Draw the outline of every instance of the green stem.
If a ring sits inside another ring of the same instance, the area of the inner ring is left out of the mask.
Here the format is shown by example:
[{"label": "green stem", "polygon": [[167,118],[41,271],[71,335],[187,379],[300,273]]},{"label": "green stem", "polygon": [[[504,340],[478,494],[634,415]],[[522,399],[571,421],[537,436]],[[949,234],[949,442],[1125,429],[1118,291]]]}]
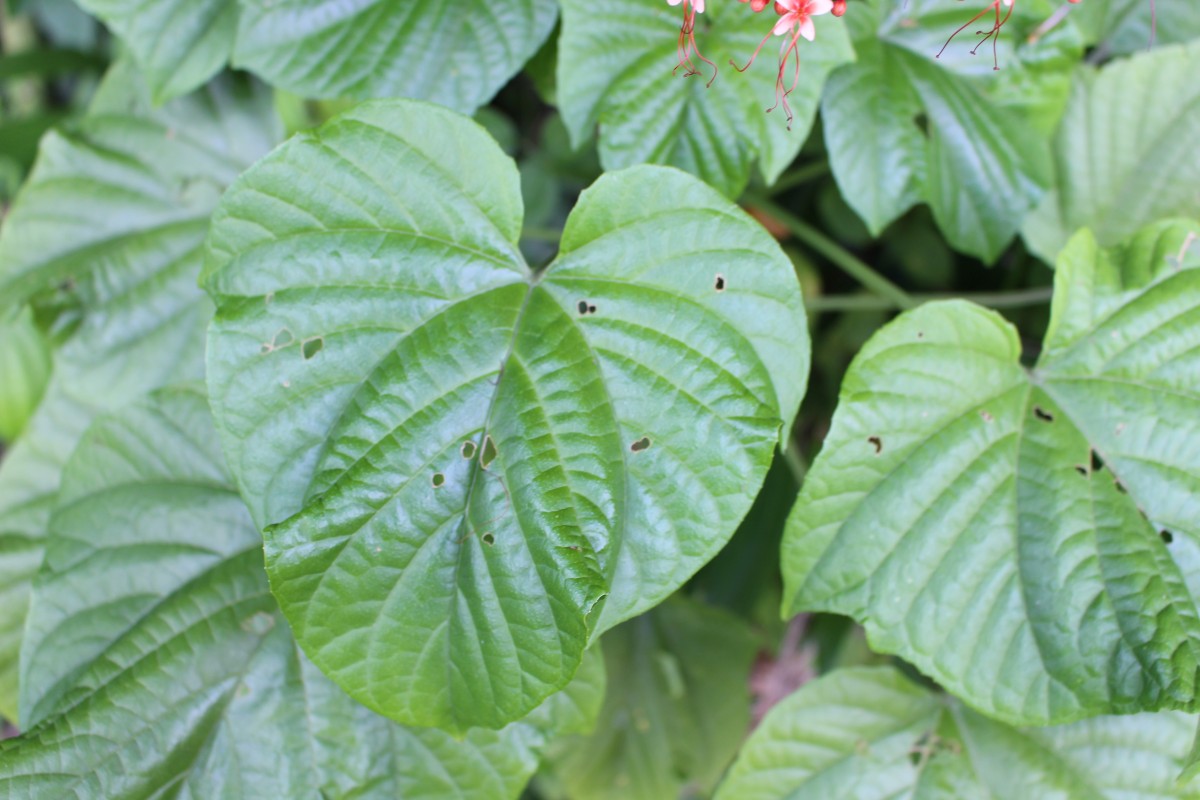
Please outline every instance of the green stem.
[{"label": "green stem", "polygon": [[[919,304],[938,300],[957,299],[965,300],[994,309],[1019,308],[1043,304],[1051,300],[1053,291],[1051,287],[1040,287],[1019,291],[995,293],[964,293],[960,294],[946,293],[908,294],[909,298]],[[850,294],[819,297],[806,301],[806,309],[814,313],[889,310],[902,307],[890,298],[866,294]]]},{"label": "green stem", "polygon": [[890,301],[892,307],[907,309],[917,306],[917,302],[906,292],[870,267],[836,242],[767,198],[755,197],[748,199],[749,204],[761,209],[787,228],[798,240],[833,263],[873,293]]},{"label": "green stem", "polygon": [[785,461],[792,475],[795,482],[798,487],[803,485],[804,478],[808,470],[808,466],[803,456],[800,452],[799,444],[794,440],[786,443],[787,447],[781,451]]},{"label": "green stem", "polygon": [[830,170],[829,164],[824,161],[816,161],[798,167],[782,175],[770,189],[771,195],[776,196],[797,186],[829,174]]},{"label": "green stem", "polygon": [[553,228],[531,227],[526,227],[522,229],[521,238],[533,241],[547,242],[556,244],[560,241],[562,232]]}]

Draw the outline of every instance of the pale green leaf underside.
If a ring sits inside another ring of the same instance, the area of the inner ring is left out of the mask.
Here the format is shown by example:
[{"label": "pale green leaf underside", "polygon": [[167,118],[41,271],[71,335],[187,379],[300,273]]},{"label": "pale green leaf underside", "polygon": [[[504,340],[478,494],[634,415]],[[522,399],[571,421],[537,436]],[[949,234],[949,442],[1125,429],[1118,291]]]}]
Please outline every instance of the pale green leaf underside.
[{"label": "pale green leaf underside", "polygon": [[516,797],[537,764],[538,751],[561,718],[572,728],[596,710],[598,692],[591,686],[553,700],[534,723],[518,722],[503,731],[473,731],[460,743],[441,731],[403,729],[353,702],[301,656],[270,594],[262,562],[261,539],[226,473],[204,396],[195,390],[166,390],[118,415],[102,418],[89,429],[68,464],[35,589],[23,662],[29,733],[0,747],[0,797],[96,797],[275,798]]},{"label": "pale green leaf underside", "polygon": [[1200,797],[1200,784],[1176,785],[1195,720],[1181,713],[1144,714],[1121,717],[1101,717],[1061,727],[1020,730],[988,719],[953,701],[929,693],[890,668],[850,668],[836,671],[805,686],[774,707],[748,741],[717,795],[717,800],[821,800],[829,798],[939,800],[1158,800]]},{"label": "pale green leaf underside", "polygon": [[486,103],[534,54],[552,30],[557,17],[556,0],[459,0],[455,2],[413,2],[409,0],[288,0],[85,0],[80,4],[104,21],[129,47],[145,73],[157,101],[179,96],[205,83],[232,59],[233,65],[254,72],[272,84],[303,96],[324,98],[404,96],[431,100],[468,113]]},{"label": "pale green leaf underside", "polygon": [[786,607],[847,613],[863,622],[876,649],[902,656],[978,709],[1021,725],[1066,721],[1101,713],[1194,707],[1200,648],[1196,603],[1200,582],[1200,253],[1192,252],[1181,266],[1177,257],[1193,225],[1183,223],[1150,228],[1124,249],[1101,251],[1088,231],[1078,235],[1059,262],[1051,327],[1041,358],[1032,372],[1020,366],[1017,332],[995,313],[961,302],[933,303],[901,316],[867,343],[847,373],[832,430],[791,514],[783,547]]},{"label": "pale green leaf underside", "polygon": [[1083,226],[1092,228],[1102,245],[1114,245],[1145,225],[1170,216],[1200,217],[1200,160],[1195,157],[1195,142],[1200,140],[1200,83],[1194,79],[1200,72],[1200,41],[1136,54],[1100,69],[1081,66],[1054,147],[1057,176],[1056,187],[1027,219],[1024,234],[1033,249],[1048,260],[1053,260],[1072,232]]},{"label": "pale green leaf underside", "polygon": [[168,382],[203,378],[203,334],[212,306],[196,286],[207,222],[225,183],[272,145],[277,129],[268,95],[236,81],[218,81],[200,93],[153,110],[138,75],[120,62],[103,84],[93,114],[73,130],[51,133],[43,140],[37,164],[6,218],[0,241],[0,296],[10,303],[64,283],[83,313],[77,329],[55,355],[54,371],[39,408],[0,466],[0,714],[17,718],[17,659],[31,578],[41,560],[43,538],[62,467],[92,416]]},{"label": "pale green leaf underside", "polygon": [[567,225],[556,264],[533,278],[517,250],[522,208],[516,168],[476,124],[422,102],[393,101],[366,105],[279,149],[237,181],[215,216],[205,283],[220,307],[210,334],[209,383],[226,454],[257,522],[266,528],[268,572],[300,642],[315,662],[358,700],[401,721],[460,729],[475,725],[498,726],[521,715],[570,678],[588,641],[599,632],[659,602],[719,550],[749,506],[763,478],[783,420],[791,420],[803,391],[809,350],[798,286],[789,262],[762,228],[708,187],[678,171],[647,167],[607,176],[585,193]]},{"label": "pale green leaf underside", "polygon": [[606,633],[603,642],[609,688],[594,734],[566,739],[551,746],[546,765],[572,800],[657,800],[682,796],[684,787],[709,793],[741,745],[750,721],[749,675],[758,644],[743,620],[678,596]]},{"label": "pale green leaf underside", "polygon": [[813,121],[827,72],[854,57],[841,21],[818,17],[816,42],[802,42],[800,83],[788,99],[796,118],[789,132],[782,107],[766,114],[775,101],[778,38],[772,36],[756,63],[743,74],[728,64],[731,57],[743,66],[779,17],[769,14],[752,15],[746,5],[715,1],[697,20],[697,38],[702,53],[720,66],[720,76],[706,89],[713,68],[700,62],[705,75],[683,78],[683,69],[671,74],[677,62],[676,44],[681,23],[680,8],[642,0],[613,0],[600,9],[589,0],[564,0],[557,84],[561,110],[574,142],[586,141],[598,123],[601,161],[608,170],[643,163],[665,164],[685,169],[734,198],[747,186],[755,160],[767,182],[772,184],[797,155]]}]

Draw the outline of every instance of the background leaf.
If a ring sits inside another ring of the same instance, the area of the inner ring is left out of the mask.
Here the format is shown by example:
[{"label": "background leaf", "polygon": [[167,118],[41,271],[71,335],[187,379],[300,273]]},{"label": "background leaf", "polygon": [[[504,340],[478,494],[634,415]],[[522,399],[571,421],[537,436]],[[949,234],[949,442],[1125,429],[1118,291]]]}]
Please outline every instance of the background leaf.
[{"label": "background leaf", "polygon": [[1182,246],[1197,224],[1178,223],[1152,227],[1121,248],[1102,252],[1089,232],[1079,234],[1059,261],[1050,330],[1041,357],[1032,372],[1021,367],[1017,332],[994,313],[960,301],[927,304],[898,318],[868,341],[847,373],[833,427],[793,509],[783,548],[786,608],[846,613],[863,623],[877,651],[899,654],[969,703],[1003,720],[1032,724],[1067,721],[1101,713],[1194,707],[1200,647],[1198,544],[1200,540],[1200,385],[1200,252],[1179,261]]},{"label": "background leaf", "polygon": [[204,282],[219,306],[210,335],[209,379],[213,405],[233,472],[266,538],[268,571],[299,641],[314,662],[358,700],[400,721],[460,729],[515,720],[570,679],[590,638],[663,600],[721,548],[762,484],[783,420],[791,420],[804,389],[808,347],[799,289],[791,264],[761,226],[709,188],[680,172],[647,167],[605,177],[584,194],[568,222],[556,263],[532,276],[517,249],[522,210],[516,169],[478,125],[435,106],[394,100],[366,105],[286,144],[239,179],[216,212]]},{"label": "background leaf", "polygon": [[709,793],[744,739],[750,720],[749,676],[758,643],[744,622],[733,616],[679,596],[607,633],[603,640],[609,687],[594,735],[563,740],[552,745],[547,767],[571,800],[656,800],[691,793]]},{"label": "background leaf", "polygon": [[51,369],[51,357],[49,344],[43,333],[36,325],[30,310],[26,309],[9,320],[0,321],[0,443],[12,440],[23,429],[42,397]]},{"label": "background leaf", "polygon": [[731,57],[743,66],[778,18],[772,14],[754,15],[745,4],[713,3],[697,20],[697,40],[703,53],[721,67],[721,75],[706,89],[712,71],[689,79],[672,73],[681,18],[679,8],[641,0],[609,0],[600,11],[590,0],[564,0],[557,83],[561,112],[576,146],[590,138],[599,124],[599,153],[606,170],[642,163],[668,164],[689,171],[734,198],[747,186],[755,160],[767,184],[773,183],[798,154],[814,118],[827,73],[854,56],[840,20],[817,18],[817,39],[800,47],[802,66],[800,84],[789,100],[797,118],[789,132],[782,108],[768,114],[764,111],[774,103],[776,66],[770,41],[757,63],[742,75],[727,63]]},{"label": "background leaf", "polygon": [[37,727],[0,747],[0,797],[64,795],[82,792],[115,799],[173,793],[183,797],[266,798],[516,797],[537,763],[538,751],[561,717],[574,729],[580,716],[594,716],[600,695],[595,667],[587,669],[572,698],[554,699],[535,721],[516,723],[503,731],[473,731],[461,743],[438,731],[403,729],[353,702],[301,656],[269,593],[258,534],[225,471],[204,395],[187,389],[164,391],[118,415],[101,418],[86,434],[66,468],[42,569],[36,583],[26,647],[23,651],[25,717]]},{"label": "background leaf", "polygon": [[218,81],[205,92],[155,110],[127,65],[118,65],[97,98],[91,117],[72,130],[48,136],[36,169],[7,216],[0,238],[0,297],[16,302],[60,285],[55,301],[66,305],[75,327],[55,355],[54,372],[37,412],[0,466],[0,714],[17,718],[17,658],[31,578],[41,560],[43,538],[63,464],[93,416],[165,383],[203,377],[203,333],[212,307],[196,285],[208,217],[225,181],[270,145],[277,131],[267,95],[243,82]]},{"label": "background leaf", "polygon": [[1051,261],[1076,229],[1089,226],[1103,245],[1114,245],[1153,221],[1172,216],[1200,217],[1200,160],[1194,159],[1191,143],[1200,137],[1200,89],[1193,77],[1200,71],[1200,41],[1184,46],[1163,47],[1098,69],[1079,67],[1070,102],[1055,141],[1056,185],[1026,221],[1023,233],[1032,250]]},{"label": "background leaf", "polygon": [[718,793],[717,800],[815,800],[832,797],[906,797],[918,800],[961,798],[1062,798],[1066,800],[1117,800],[1200,797],[1200,784],[1176,785],[1193,719],[1178,713],[1143,714],[1124,717],[1102,717],[1063,727],[1019,730],[985,718],[953,700],[941,698],[915,685],[892,668],[852,668],[839,670],[805,686],[776,706],[752,735]]}]

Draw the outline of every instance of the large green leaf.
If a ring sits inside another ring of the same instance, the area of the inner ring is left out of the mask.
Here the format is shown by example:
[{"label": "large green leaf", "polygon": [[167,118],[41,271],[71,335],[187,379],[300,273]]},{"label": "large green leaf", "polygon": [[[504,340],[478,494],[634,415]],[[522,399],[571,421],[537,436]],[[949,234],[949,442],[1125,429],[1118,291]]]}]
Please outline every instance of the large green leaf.
[{"label": "large green leaf", "polygon": [[219,306],[209,339],[209,385],[230,465],[265,539],[272,585],[306,654],[352,696],[400,722],[455,728],[504,725],[567,682],[588,642],[602,631],[660,602],[722,547],[758,492],[783,424],[795,415],[807,373],[808,343],[799,288],[791,264],[763,228],[706,185],[675,170],[647,166],[605,176],[584,194],[566,225],[557,261],[540,274],[529,271],[517,248],[523,212],[517,170],[481,128],[463,117],[424,103],[393,101],[365,105],[281,147],[237,180],[215,214],[204,281]]},{"label": "large green leaf", "polygon": [[157,101],[179,96],[205,83],[232,58],[234,65],[254,72],[275,85],[302,95],[319,98],[401,96],[429,99],[469,113],[487,102],[535,53],[554,27],[558,9],[554,0],[461,0],[455,3],[402,0],[288,0],[81,0],[81,5],[102,19],[125,41],[147,76]]},{"label": "large green leaf", "polygon": [[1051,326],[1036,367],[1024,369],[1017,331],[995,313],[961,301],[932,303],[902,315],[867,343],[847,373],[832,428],[791,516],[783,548],[786,608],[834,611],[862,621],[876,650],[899,654],[971,704],[1002,719],[1023,724],[1062,722],[1102,713],[1195,707],[1200,650],[1200,379],[1200,248],[1179,259],[1196,222],[1152,226],[1125,246],[1104,252],[1086,230],[1073,240],[1058,264]]},{"label": "large green leaf", "polygon": [[833,172],[846,200],[875,235],[919,201],[928,203],[941,230],[953,247],[986,260],[994,260],[1010,242],[1030,208],[1040,199],[1050,171],[1046,137],[1064,103],[1069,67],[1079,47],[1073,31],[1033,44],[1013,48],[1012,41],[1027,18],[1024,3],[997,43],[1001,70],[993,72],[990,48],[971,59],[967,41],[950,45],[942,59],[935,58],[944,39],[961,23],[965,6],[953,0],[913,0],[902,5],[888,0],[876,0],[856,6],[850,20],[859,61],[839,68],[831,78],[822,103],[825,136]]},{"label": "large green leaf", "polygon": [[743,622],[731,615],[679,597],[606,633],[603,642],[609,687],[594,735],[565,739],[552,745],[548,761],[551,773],[571,800],[651,800],[679,797],[685,785],[693,791],[710,792],[743,741],[750,724],[749,677],[758,642]]},{"label": "large green leaf", "polygon": [[599,150],[604,168],[613,169],[641,163],[672,164],[695,174],[733,198],[745,188],[756,160],[766,181],[772,184],[797,155],[811,126],[828,71],[854,57],[841,21],[818,17],[815,43],[801,42],[801,81],[788,100],[797,118],[789,132],[782,107],[769,114],[764,111],[774,103],[777,62],[773,57],[779,38],[767,43],[759,60],[744,74],[727,65],[731,57],[741,65],[749,58],[778,17],[771,13],[753,15],[748,6],[729,2],[711,2],[705,14],[698,16],[696,37],[702,52],[722,67],[720,76],[706,88],[712,70],[688,79],[673,74],[680,23],[679,9],[653,0],[610,0],[600,10],[592,0],[562,0],[563,22],[558,61],[558,96],[563,117],[576,145],[589,138],[599,124]]},{"label": "large green leaf", "polygon": [[239,82],[219,81],[202,93],[154,110],[127,66],[119,64],[102,89],[91,117],[72,129],[47,136],[37,166],[8,215],[0,237],[0,297],[13,302],[60,284],[80,314],[77,327],[55,356],[54,372],[39,409],[0,467],[0,714],[16,719],[16,658],[24,622],[30,579],[41,560],[42,541],[62,466],[93,415],[168,382],[203,377],[204,331],[212,306],[196,285],[207,222],[223,184],[269,147],[277,132],[268,94]]},{"label": "large green leaf", "polygon": [[537,764],[539,749],[562,722],[576,728],[579,716],[593,716],[599,705],[598,661],[566,696],[555,698],[531,720],[498,731],[474,730],[460,743],[441,731],[403,729],[353,702],[301,656],[271,596],[262,562],[261,539],[226,472],[204,396],[194,389],[166,390],[117,415],[101,418],[88,430],[65,470],[42,568],[36,582],[23,661],[24,715],[32,729],[0,750],[0,797],[104,797],[285,798],[516,797]]},{"label": "large green leaf", "polygon": [[234,64],[254,71],[272,83],[302,95],[327,98],[342,96],[361,98],[400,96],[431,100],[469,114],[485,103],[532,57],[553,29],[557,14],[556,0],[459,0],[455,2],[414,2],[410,0],[360,0],[351,4],[337,0],[294,0],[284,3],[267,0],[240,0],[242,11]]},{"label": "large green leaf", "polygon": [[155,101],[160,102],[185,94],[205,84],[225,65],[231,54],[238,21],[238,0],[78,0],[81,7],[99,18],[123,40],[136,60],[145,77]]},{"label": "large green leaf", "polygon": [[1076,228],[1092,227],[1102,244],[1109,245],[1121,241],[1145,225],[1170,216],[1200,217],[1200,160],[1195,157],[1195,142],[1200,139],[1200,83],[1194,79],[1200,72],[1200,41],[1184,46],[1167,47],[1134,56],[1101,69],[1080,66],[1067,111],[1055,140],[1056,186],[1027,220],[1023,234],[1032,248],[1049,261],[1053,259]]},{"label": "large green leaf", "polygon": [[1020,730],[985,718],[952,699],[940,697],[914,684],[892,668],[850,668],[836,671],[800,689],[773,708],[746,744],[716,800],[824,800],[828,798],[938,800],[1165,800],[1169,798],[1200,798],[1200,784],[1175,784],[1186,755],[1193,719],[1178,713],[1143,714],[1124,717],[1102,717],[1062,727]]}]

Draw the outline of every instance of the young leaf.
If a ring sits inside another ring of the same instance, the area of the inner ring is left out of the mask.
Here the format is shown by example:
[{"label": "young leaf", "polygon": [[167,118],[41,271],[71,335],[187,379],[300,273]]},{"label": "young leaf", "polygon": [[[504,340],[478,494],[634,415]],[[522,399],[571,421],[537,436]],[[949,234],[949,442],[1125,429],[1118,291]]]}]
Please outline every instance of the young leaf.
[{"label": "young leaf", "polygon": [[757,647],[755,637],[737,617],[678,597],[608,632],[603,640],[609,687],[594,735],[563,740],[551,746],[548,767],[573,800],[653,800],[680,796],[685,785],[705,793],[711,790],[743,741],[750,722],[749,676]]},{"label": "young leaf", "polygon": [[688,79],[673,73],[680,22],[679,10],[659,0],[609,0],[600,14],[592,0],[563,0],[563,22],[559,48],[557,87],[563,118],[576,146],[590,138],[599,124],[599,152],[606,170],[642,163],[670,164],[693,173],[731,197],[738,197],[747,184],[756,159],[766,183],[773,183],[797,155],[813,121],[828,71],[854,57],[840,20],[815,18],[817,33],[814,43],[802,42],[800,84],[787,98],[797,118],[789,132],[783,109],[765,112],[774,103],[777,68],[769,41],[755,64],[743,74],[728,64],[730,58],[744,65],[778,17],[771,14],[754,15],[747,6],[729,2],[713,2],[697,20],[697,37],[701,50],[722,68],[720,76],[708,87],[711,70]]},{"label": "young leaf", "polygon": [[46,560],[35,585],[27,643],[23,651],[25,718],[33,726],[24,736],[0,746],[0,796],[45,797],[84,793],[113,799],[177,794],[207,798],[516,797],[535,767],[548,734],[564,723],[571,730],[599,708],[594,665],[570,697],[555,697],[534,721],[516,723],[501,732],[475,730],[460,742],[437,730],[406,730],[357,705],[301,656],[270,594],[262,563],[261,540],[224,467],[204,396],[193,389],[165,390],[115,416],[103,417],[88,430],[67,466],[48,541]]},{"label": "young leaf", "polygon": [[1152,226],[1123,247],[1103,252],[1087,230],[1077,235],[1059,261],[1050,329],[1035,369],[1021,367],[1018,333],[995,313],[960,301],[932,303],[905,314],[880,331],[860,352],[847,374],[832,429],[792,511],[783,547],[786,609],[833,611],[860,619],[877,651],[896,653],[984,712],[1021,725],[1062,722],[1102,713],[1195,707],[1200,657],[1200,558],[1200,250],[1186,251],[1195,223]]},{"label": "young leaf", "polygon": [[243,82],[220,80],[199,94],[153,110],[135,72],[118,63],[102,87],[91,115],[72,130],[49,134],[35,170],[7,216],[0,237],[0,297],[14,302],[59,285],[66,302],[79,308],[79,324],[55,356],[54,372],[36,414],[0,466],[0,715],[17,718],[17,659],[31,578],[42,558],[42,540],[64,462],[93,416],[165,383],[203,378],[203,334],[212,306],[196,285],[207,222],[223,184],[271,145],[277,132],[268,94]]},{"label": "young leaf", "polygon": [[807,685],[774,707],[750,738],[717,794],[717,800],[819,800],[835,797],[904,797],[913,800],[948,800],[952,798],[1061,798],[1065,800],[1123,800],[1127,798],[1200,798],[1200,784],[1176,785],[1193,720],[1179,712],[1096,718],[1064,727],[1019,730],[988,719],[953,700],[946,700],[915,685],[892,668],[852,668],[839,670]]},{"label": "young leaf", "polygon": [[675,170],[647,166],[605,176],[584,194],[566,225],[557,261],[540,274],[532,274],[517,251],[522,211],[517,169],[479,127],[456,114],[422,103],[391,101],[365,105],[281,147],[236,181],[214,217],[204,282],[219,306],[210,334],[209,381],[216,418],[234,474],[265,537],[271,583],[307,655],[353,697],[399,721],[454,729],[505,725],[567,682],[591,638],[663,600],[721,548],[748,508],[762,481],[784,421],[792,420],[804,387],[809,352],[801,296],[791,264],[761,226],[707,186]]},{"label": "young leaf", "polygon": [[1200,83],[1194,79],[1200,71],[1200,41],[1183,46],[1166,47],[1118,61],[1100,70],[1080,66],[1066,113],[1055,140],[1056,187],[1027,219],[1023,235],[1036,252],[1052,261],[1072,231],[1085,226],[1092,229],[1103,246],[1118,243],[1149,223],[1170,216],[1200,217],[1200,160],[1194,157],[1194,142],[1200,139]]}]

